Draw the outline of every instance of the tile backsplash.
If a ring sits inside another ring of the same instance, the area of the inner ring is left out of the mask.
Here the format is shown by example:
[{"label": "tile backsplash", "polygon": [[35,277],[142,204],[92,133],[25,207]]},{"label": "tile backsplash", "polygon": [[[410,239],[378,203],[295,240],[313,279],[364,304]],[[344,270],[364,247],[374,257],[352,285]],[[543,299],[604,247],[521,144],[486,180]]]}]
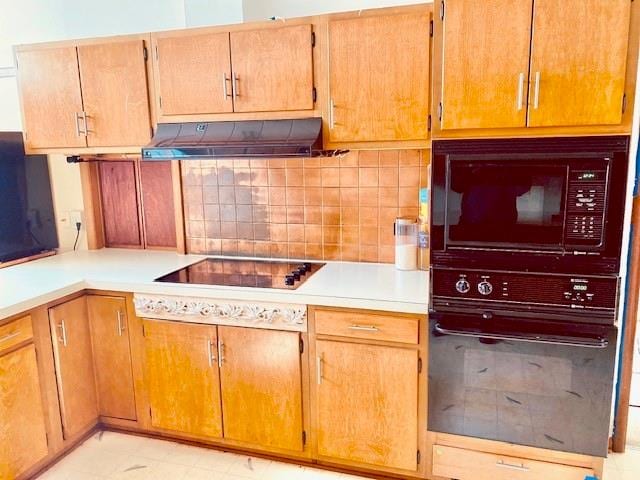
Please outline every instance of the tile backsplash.
[{"label": "tile backsplash", "polygon": [[264,257],[379,262],[394,262],[393,220],[399,215],[418,215],[419,189],[428,185],[428,167],[430,155],[428,150],[352,151],[340,157],[314,158],[211,160],[190,160],[182,162],[182,170],[187,246],[188,253],[220,254]]}]

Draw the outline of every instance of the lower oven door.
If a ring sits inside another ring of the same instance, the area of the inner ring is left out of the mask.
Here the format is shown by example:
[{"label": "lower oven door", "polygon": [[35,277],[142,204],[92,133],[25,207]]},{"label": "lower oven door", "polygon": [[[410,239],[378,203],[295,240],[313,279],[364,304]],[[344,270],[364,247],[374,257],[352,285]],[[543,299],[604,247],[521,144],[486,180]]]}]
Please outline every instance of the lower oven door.
[{"label": "lower oven door", "polygon": [[452,314],[434,315],[430,316],[428,427],[430,431],[470,436],[519,444],[604,457],[607,453],[610,423],[617,331],[617,327],[514,319],[479,319],[475,317]]}]

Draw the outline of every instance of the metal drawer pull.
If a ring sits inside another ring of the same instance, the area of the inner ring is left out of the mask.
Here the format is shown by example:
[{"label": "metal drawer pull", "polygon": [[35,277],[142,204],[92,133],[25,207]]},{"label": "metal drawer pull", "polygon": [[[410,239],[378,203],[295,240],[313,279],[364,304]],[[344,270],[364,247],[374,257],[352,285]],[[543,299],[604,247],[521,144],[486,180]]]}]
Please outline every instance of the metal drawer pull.
[{"label": "metal drawer pull", "polygon": [[535,73],[535,79],[534,100],[534,108],[538,110],[539,104],[540,88],[541,74],[539,71]]},{"label": "metal drawer pull", "polygon": [[238,77],[236,73],[234,71],[233,76],[232,86],[233,94],[233,98],[235,98],[239,97],[238,88]]},{"label": "metal drawer pull", "polygon": [[81,130],[80,129],[80,125],[79,123],[81,115],[77,112],[75,112],[74,115],[75,119],[76,133],[79,138],[82,134]]},{"label": "metal drawer pull", "polygon": [[122,336],[123,332],[124,332],[125,328],[123,320],[123,316],[122,312],[118,310],[117,313],[117,331],[119,336]]},{"label": "metal drawer pull", "polygon": [[218,365],[221,369],[222,368],[224,360],[225,360],[224,353],[224,344],[219,338],[218,340],[218,346],[217,344],[218,350]]},{"label": "metal drawer pull", "polygon": [[329,118],[330,129],[333,129],[335,126],[335,107],[333,99],[330,99],[330,103]]},{"label": "metal drawer pull", "polygon": [[230,80],[231,79],[227,78],[226,73],[223,72],[222,76],[223,82],[223,97],[225,101],[228,98],[233,96],[233,95],[228,93],[228,90],[227,85]]},{"label": "metal drawer pull", "polygon": [[322,384],[323,374],[323,360],[321,356],[317,356],[316,358],[316,362],[317,372],[316,370],[317,378],[317,384],[320,385]]},{"label": "metal drawer pull", "polygon": [[57,340],[62,343],[64,347],[67,347],[67,341],[66,328],[64,320],[61,320],[61,322],[58,326],[61,332],[61,337]]},{"label": "metal drawer pull", "polygon": [[363,331],[375,332],[379,332],[379,328],[375,326],[371,325],[367,326],[368,325],[360,325],[354,324],[348,327],[348,328],[352,330]]},{"label": "metal drawer pull", "polygon": [[517,110],[520,111],[523,109],[524,86],[524,84],[525,77],[524,73],[520,73],[519,76],[518,86],[517,103]]},{"label": "metal drawer pull", "polygon": [[0,339],[0,343],[2,343],[11,339],[19,336],[21,332],[19,330],[7,335],[1,338]]},{"label": "metal drawer pull", "polygon": [[207,341],[207,354],[209,367],[212,367],[214,362],[217,360],[213,351],[213,343],[209,338]]},{"label": "metal drawer pull", "polygon": [[498,460],[496,463],[496,466],[502,468],[510,469],[525,472],[527,472],[531,469],[527,467],[522,463],[517,465],[506,463],[502,460]]}]

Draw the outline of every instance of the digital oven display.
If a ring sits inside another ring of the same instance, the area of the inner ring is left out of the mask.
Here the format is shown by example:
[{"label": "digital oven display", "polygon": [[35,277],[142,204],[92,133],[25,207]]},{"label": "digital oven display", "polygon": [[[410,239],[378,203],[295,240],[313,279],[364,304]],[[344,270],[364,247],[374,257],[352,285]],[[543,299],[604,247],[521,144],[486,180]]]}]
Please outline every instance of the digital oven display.
[{"label": "digital oven display", "polygon": [[576,291],[587,291],[588,289],[587,285],[581,284],[576,284],[578,285],[573,285],[573,290]]}]

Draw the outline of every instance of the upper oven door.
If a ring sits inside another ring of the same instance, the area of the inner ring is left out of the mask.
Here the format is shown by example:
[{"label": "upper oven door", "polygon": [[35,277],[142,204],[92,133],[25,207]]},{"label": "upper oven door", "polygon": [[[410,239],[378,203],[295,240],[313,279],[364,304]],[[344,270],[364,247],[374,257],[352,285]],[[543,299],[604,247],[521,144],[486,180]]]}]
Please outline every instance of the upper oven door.
[{"label": "upper oven door", "polygon": [[496,161],[449,156],[446,190],[445,239],[447,247],[503,248],[525,250],[563,250],[566,210],[566,187],[568,183],[568,167],[566,162],[518,160]]}]

